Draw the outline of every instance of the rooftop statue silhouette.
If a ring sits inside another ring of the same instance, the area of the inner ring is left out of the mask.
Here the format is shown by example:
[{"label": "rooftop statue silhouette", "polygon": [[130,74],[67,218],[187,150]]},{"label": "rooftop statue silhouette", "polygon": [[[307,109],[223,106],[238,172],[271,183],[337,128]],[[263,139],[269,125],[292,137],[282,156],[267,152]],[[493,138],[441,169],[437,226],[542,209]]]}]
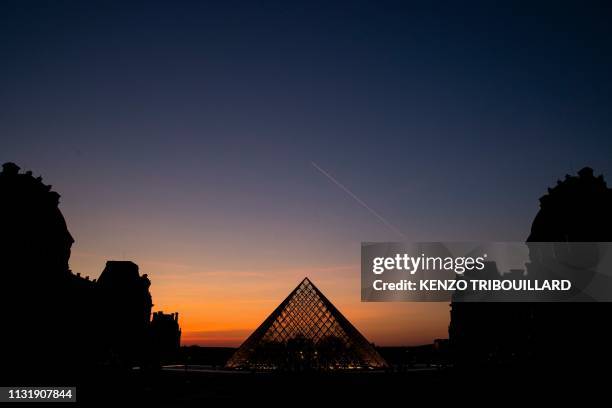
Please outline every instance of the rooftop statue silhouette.
[{"label": "rooftop statue silhouette", "polygon": [[150,351],[151,340],[150,320],[151,306],[150,281],[146,275],[139,276],[138,266],[131,262],[110,261],[97,281],[73,273],[69,268],[69,258],[74,240],[58,207],[60,195],[29,172],[21,173],[19,167],[13,163],[5,163],[0,174],[0,219],[3,229],[0,235],[0,285],[3,310],[8,311],[5,325],[8,329],[1,348],[4,367],[16,382],[21,378],[30,384],[35,376],[42,379],[51,378],[61,383],[63,374],[71,376],[100,364],[114,364],[120,366],[132,366],[147,358],[142,354]]}]

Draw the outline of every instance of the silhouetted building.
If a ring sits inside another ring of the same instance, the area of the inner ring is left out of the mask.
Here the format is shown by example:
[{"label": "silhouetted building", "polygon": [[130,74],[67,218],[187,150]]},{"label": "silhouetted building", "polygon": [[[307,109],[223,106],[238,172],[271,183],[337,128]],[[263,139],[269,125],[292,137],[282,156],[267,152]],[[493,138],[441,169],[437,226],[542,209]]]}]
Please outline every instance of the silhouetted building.
[{"label": "silhouetted building", "polygon": [[177,358],[180,347],[181,332],[178,320],[178,313],[174,313],[166,314],[160,311],[154,313],[150,326],[150,336],[153,350],[157,361],[163,362],[171,362]]},{"label": "silhouetted building", "polygon": [[16,384],[22,378],[28,383],[37,377],[58,380],[66,373],[74,377],[98,364],[129,366],[151,358],[142,354],[149,350],[150,336],[149,330],[151,307],[150,282],[146,275],[139,276],[138,267],[135,263],[109,261],[97,282],[69,271],[69,258],[73,240],[58,206],[60,196],[30,172],[20,173],[19,167],[12,163],[5,163],[0,174],[0,223],[2,230],[0,237],[0,297],[5,315],[5,327],[10,327],[12,335],[3,337],[2,356],[3,369],[10,373]]},{"label": "silhouetted building", "polygon": [[[451,320],[449,328],[449,338],[457,366],[472,367],[483,365],[534,364],[544,367],[567,366],[590,366],[611,362],[609,347],[596,347],[595,344],[607,344],[610,339],[608,324],[612,311],[612,304],[591,302],[577,303],[475,303],[454,301],[451,305]],[[564,245],[555,246],[529,245],[533,242],[567,243],[572,242],[612,242],[612,189],[608,188],[602,176],[594,177],[593,170],[587,167],[581,170],[577,176],[567,176],[540,199],[540,209],[533,222],[528,240],[530,262],[526,266],[527,274],[544,275],[570,259],[563,251]],[[581,257],[580,276],[573,277],[575,282],[589,282],[593,274],[588,265],[597,263],[597,251],[587,251],[589,255]],[[483,272],[498,275],[494,265],[488,264]],[[466,273],[466,278],[473,277]]]},{"label": "silhouetted building", "polygon": [[[560,264],[568,264],[580,269],[581,276],[573,277],[574,284],[579,285],[590,282],[594,275],[591,266],[597,264],[601,255],[597,250],[597,245],[583,244],[580,248],[581,255],[564,253],[563,245],[555,246],[554,251],[543,252],[541,246],[528,244],[534,242],[612,242],[612,190],[607,185],[602,175],[595,177],[591,168],[585,167],[575,176],[566,175],[564,181],[558,181],[556,186],[548,189],[548,193],[540,199],[540,210],[534,220],[527,242],[530,249],[530,262],[527,266],[529,270],[549,270]],[[585,302],[576,303],[543,303],[531,305],[533,349],[538,360],[547,365],[558,366],[607,366],[612,360],[612,352],[608,345],[611,339],[609,324],[612,314],[612,302]]]},{"label": "silhouetted building", "polygon": [[147,341],[152,302],[149,290],[150,282],[147,275],[140,276],[138,267],[135,263],[128,261],[108,261],[97,282],[102,301],[101,325],[104,329],[101,334],[104,340],[103,349],[107,354],[108,360],[130,366],[138,364],[143,359],[142,352]]},{"label": "silhouetted building", "polygon": [[41,178],[34,178],[30,172],[20,174],[19,167],[12,163],[5,163],[0,174],[0,224],[2,228],[0,235],[0,280],[2,308],[5,312],[5,327],[11,327],[12,336],[3,336],[3,367],[18,376],[28,365],[39,364],[46,368],[58,364],[75,365],[79,363],[80,350],[73,347],[72,340],[78,333],[78,324],[73,324],[73,319],[80,321],[85,317],[80,310],[75,310],[76,287],[83,285],[83,291],[89,291],[90,285],[71,274],[68,264],[73,239],[68,231],[65,220],[58,208],[59,195],[51,190],[51,186],[43,184]]},{"label": "silhouetted building", "polygon": [[[521,363],[530,358],[531,352],[531,308],[522,303],[487,302],[486,296],[495,296],[491,292],[480,296],[479,301],[467,301],[462,297],[468,297],[473,294],[468,291],[458,291],[453,294],[453,301],[451,305],[449,332],[449,343],[454,356],[455,364],[459,366],[481,366],[512,365]],[[476,270],[468,271],[458,279],[480,279],[487,280],[499,278],[500,272],[494,262],[485,262],[485,268],[480,271]],[[511,279],[513,275],[521,273],[523,271],[514,271],[504,275],[504,279]]]},{"label": "silhouetted building", "polygon": [[227,368],[276,369],[297,371],[312,369],[346,369],[371,368],[379,369],[386,368],[387,364],[372,345],[365,338],[333,305],[308,278],[305,278],[256,330],[247,339],[227,362]]}]

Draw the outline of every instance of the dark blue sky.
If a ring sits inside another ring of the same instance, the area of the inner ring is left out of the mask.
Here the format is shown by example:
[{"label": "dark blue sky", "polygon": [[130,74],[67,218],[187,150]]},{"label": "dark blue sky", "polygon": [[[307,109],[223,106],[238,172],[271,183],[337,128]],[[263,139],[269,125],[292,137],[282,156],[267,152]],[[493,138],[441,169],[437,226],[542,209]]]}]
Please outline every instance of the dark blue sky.
[{"label": "dark blue sky", "polygon": [[263,210],[290,212],[286,198],[299,197],[299,204],[325,212],[326,202],[354,204],[310,166],[311,161],[318,163],[409,236],[421,239],[448,238],[450,223],[465,230],[453,238],[522,239],[537,208],[537,199],[554,180],[587,164],[611,177],[612,42],[611,6],[581,3],[528,6],[513,2],[503,5],[440,3],[429,7],[405,2],[310,2],[289,5],[284,2],[175,2],[120,2],[114,5],[92,2],[22,2],[3,2],[1,17],[0,135],[2,160],[13,160],[46,176],[66,194],[103,191],[100,196],[117,195],[129,203],[130,193],[145,194],[152,188],[165,191],[161,200],[189,199],[195,185],[220,191],[219,204],[230,206],[248,200],[253,214]]},{"label": "dark blue sky", "polygon": [[[407,2],[192,2],[63,2],[2,1],[0,11],[0,161],[14,161],[42,176],[62,194],[62,207],[76,241],[72,265],[91,274],[99,273],[103,258],[159,259],[207,266],[227,262],[229,249],[245,254],[259,268],[291,264],[328,265],[358,264],[359,241],[396,240],[398,236],[310,164],[314,161],[412,240],[524,240],[538,207],[538,198],[563,175],[588,165],[612,180],[612,12],[610,3],[510,2],[411,4]],[[248,268],[237,260],[228,268]],[[98,261],[82,260],[93,253]]]}]

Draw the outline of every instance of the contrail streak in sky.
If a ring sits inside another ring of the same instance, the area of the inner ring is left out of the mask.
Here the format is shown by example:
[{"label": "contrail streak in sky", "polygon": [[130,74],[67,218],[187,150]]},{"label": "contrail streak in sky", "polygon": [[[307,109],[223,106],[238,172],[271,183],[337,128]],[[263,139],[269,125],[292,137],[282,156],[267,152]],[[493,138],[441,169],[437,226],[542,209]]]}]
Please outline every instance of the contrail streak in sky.
[{"label": "contrail streak in sky", "polygon": [[311,165],[322,174],[356,201],[396,234],[402,237],[402,239],[407,240],[406,235],[393,225],[377,212],[368,205],[345,186],[330,174],[319,166],[315,162],[311,161]]}]

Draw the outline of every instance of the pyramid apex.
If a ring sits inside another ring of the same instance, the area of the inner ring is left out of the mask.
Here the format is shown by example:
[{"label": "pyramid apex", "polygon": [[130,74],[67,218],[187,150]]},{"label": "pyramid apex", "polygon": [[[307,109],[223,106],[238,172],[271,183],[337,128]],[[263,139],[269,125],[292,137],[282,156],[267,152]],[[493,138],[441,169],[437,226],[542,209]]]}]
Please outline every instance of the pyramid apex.
[{"label": "pyramid apex", "polygon": [[304,278],[300,283],[298,286],[307,285],[305,286],[310,286],[314,287],[315,286],[313,282],[308,278],[310,277],[304,277]]}]

